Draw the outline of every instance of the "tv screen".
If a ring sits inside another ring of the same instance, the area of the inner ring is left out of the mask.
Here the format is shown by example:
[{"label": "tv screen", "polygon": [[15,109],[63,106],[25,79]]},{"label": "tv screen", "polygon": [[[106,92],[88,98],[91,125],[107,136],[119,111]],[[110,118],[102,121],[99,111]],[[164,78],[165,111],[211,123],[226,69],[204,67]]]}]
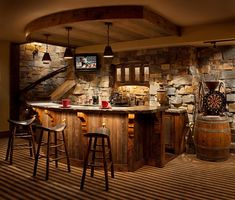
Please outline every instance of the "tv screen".
[{"label": "tv screen", "polygon": [[85,70],[83,71],[90,70],[96,70],[98,67],[98,55],[96,54],[76,54],[75,57],[75,69],[78,70]]}]

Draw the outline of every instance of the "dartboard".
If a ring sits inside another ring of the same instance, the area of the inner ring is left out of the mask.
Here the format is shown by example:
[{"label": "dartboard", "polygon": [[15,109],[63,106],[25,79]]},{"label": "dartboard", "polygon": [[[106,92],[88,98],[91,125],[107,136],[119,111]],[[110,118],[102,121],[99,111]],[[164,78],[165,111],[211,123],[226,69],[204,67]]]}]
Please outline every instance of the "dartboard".
[{"label": "dartboard", "polygon": [[209,91],[203,98],[203,107],[206,113],[206,114],[213,115],[218,115],[222,113],[225,109],[226,104],[226,100],[224,94],[218,91]]}]

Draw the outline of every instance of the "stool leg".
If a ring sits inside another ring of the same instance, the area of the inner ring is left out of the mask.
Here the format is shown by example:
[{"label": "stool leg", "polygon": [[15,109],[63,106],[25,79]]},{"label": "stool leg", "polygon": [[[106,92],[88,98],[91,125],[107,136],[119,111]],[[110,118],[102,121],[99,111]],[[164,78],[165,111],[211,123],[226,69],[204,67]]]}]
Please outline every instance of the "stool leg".
[{"label": "stool leg", "polygon": [[64,131],[62,131],[63,142],[64,144],[64,148],[67,160],[67,161],[68,172],[72,171],[70,169],[70,161],[68,153],[67,146],[65,140]]},{"label": "stool leg", "polygon": [[91,177],[94,177],[94,167],[95,161],[96,151],[97,141],[97,137],[95,137],[93,145],[92,159],[91,172]]},{"label": "stool leg", "polygon": [[44,130],[41,130],[39,138],[39,141],[36,154],[35,155],[34,169],[33,174],[34,178],[36,176],[37,170],[38,161],[40,154],[40,149],[42,141],[43,131]]},{"label": "stool leg", "polygon": [[46,180],[48,180],[49,176],[49,166],[50,152],[50,133],[52,132],[48,131],[47,147],[46,160]]},{"label": "stool leg", "polygon": [[92,142],[92,138],[90,136],[89,141],[88,148],[86,153],[84,161],[83,172],[81,181],[80,190],[82,190],[84,186],[85,179],[87,166],[88,164],[88,160],[90,152]]},{"label": "stool leg", "polygon": [[5,160],[8,161],[9,155],[11,151],[11,149],[13,137],[16,127],[15,128],[15,125],[13,129],[11,129],[8,141],[7,152],[6,151],[6,156]]},{"label": "stool leg", "polygon": [[112,156],[111,145],[110,138],[109,137],[107,138],[108,146],[109,156],[111,164],[111,177],[114,178],[114,168]]},{"label": "stool leg", "polygon": [[[29,140],[28,138],[29,145],[30,157],[33,157],[34,156],[33,152],[32,139],[31,137]],[[26,127],[28,134],[30,134],[32,138],[32,134],[30,127],[29,125],[28,127]]]},{"label": "stool leg", "polygon": [[29,127],[29,131],[31,135],[31,142],[32,140],[31,149],[32,147],[31,154],[32,154],[31,157],[32,155],[35,159],[36,152],[35,141],[35,135],[33,131],[31,124]]},{"label": "stool leg", "polygon": [[15,125],[13,132],[12,139],[11,140],[10,153],[10,164],[12,164],[13,160],[13,155],[14,143],[16,131],[16,127]]},{"label": "stool leg", "polygon": [[105,153],[106,155],[105,146],[104,137],[102,137],[102,146],[103,160],[104,169],[105,179],[105,187],[107,191],[109,189],[108,182],[108,178],[107,163],[106,157]]},{"label": "stool leg", "polygon": [[54,131],[54,138],[55,152],[55,159],[56,157],[55,164],[56,168],[58,168],[58,162],[57,157],[58,159],[58,154],[57,141],[57,133],[58,132]]}]

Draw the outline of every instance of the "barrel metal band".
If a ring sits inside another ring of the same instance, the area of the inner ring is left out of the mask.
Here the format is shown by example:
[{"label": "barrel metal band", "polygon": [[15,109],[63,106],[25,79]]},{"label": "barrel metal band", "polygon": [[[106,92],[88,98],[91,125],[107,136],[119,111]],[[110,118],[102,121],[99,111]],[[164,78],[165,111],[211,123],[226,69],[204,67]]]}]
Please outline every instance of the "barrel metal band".
[{"label": "barrel metal band", "polygon": [[219,129],[218,131],[218,129],[214,129],[202,128],[196,126],[196,127],[199,133],[201,131],[208,133],[230,133],[230,128],[223,129]]}]

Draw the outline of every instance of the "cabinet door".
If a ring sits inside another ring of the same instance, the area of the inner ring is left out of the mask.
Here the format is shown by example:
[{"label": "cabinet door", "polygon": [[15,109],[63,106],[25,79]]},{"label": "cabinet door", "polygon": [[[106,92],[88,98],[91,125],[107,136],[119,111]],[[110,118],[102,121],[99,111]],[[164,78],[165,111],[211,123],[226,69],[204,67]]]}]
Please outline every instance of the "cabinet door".
[{"label": "cabinet door", "polygon": [[165,144],[165,151],[167,152],[174,153],[175,149],[175,145],[174,130],[175,129],[174,124],[174,116],[166,114],[165,116],[164,114],[163,123],[163,132]]},{"label": "cabinet door", "polygon": [[148,65],[136,64],[126,64],[121,65],[118,65],[118,67],[116,67],[116,81],[118,84],[119,85],[142,85],[149,86],[149,67]]},{"label": "cabinet door", "polygon": [[174,126],[175,144],[175,152],[176,154],[180,154],[184,152],[185,148],[185,136],[186,126],[188,122],[188,118],[187,113],[182,113],[174,116]]},{"label": "cabinet door", "polygon": [[186,112],[184,113],[176,113],[166,114],[163,119],[163,130],[165,145],[165,151],[171,153],[178,155],[184,152],[185,146],[184,137],[186,125],[188,121],[188,117]]}]

